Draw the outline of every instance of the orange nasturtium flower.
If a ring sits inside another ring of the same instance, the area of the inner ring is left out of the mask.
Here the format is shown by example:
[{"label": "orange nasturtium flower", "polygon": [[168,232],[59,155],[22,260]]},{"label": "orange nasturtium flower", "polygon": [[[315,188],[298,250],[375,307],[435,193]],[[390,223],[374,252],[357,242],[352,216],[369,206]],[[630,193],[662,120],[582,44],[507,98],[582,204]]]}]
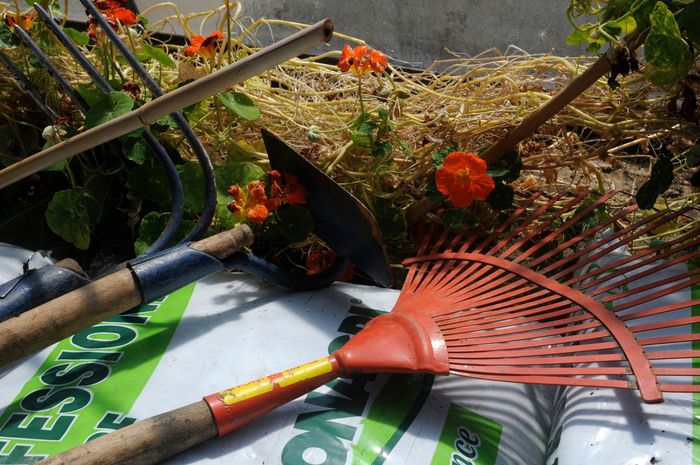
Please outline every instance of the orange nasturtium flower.
[{"label": "orange nasturtium flower", "polygon": [[371,50],[367,45],[362,45],[352,48],[346,44],[343,48],[337,66],[344,72],[351,70],[360,76],[371,70],[381,74],[388,64],[386,55],[378,50]]},{"label": "orange nasturtium flower", "polygon": [[15,25],[19,25],[23,30],[30,30],[34,23],[34,20],[38,17],[38,12],[34,11],[31,14],[18,16],[16,14],[8,13],[6,14],[4,19],[7,26],[13,29]]},{"label": "orange nasturtium flower", "polygon": [[184,52],[186,56],[192,56],[196,54],[208,59],[212,59],[219,41],[224,39],[225,37],[220,31],[216,31],[206,37],[197,35],[193,36],[188,47],[185,48]]},{"label": "orange nasturtium flower", "polygon": [[[94,3],[99,12],[104,16],[115,31],[117,32],[118,24],[127,25],[135,25],[138,21],[138,17],[133,11],[126,7],[126,0],[96,0]],[[92,38],[96,37],[97,24],[95,20],[91,18],[88,21],[88,35]]]},{"label": "orange nasturtium flower", "polygon": [[495,187],[494,179],[486,173],[487,167],[486,162],[474,153],[452,152],[445,157],[443,167],[436,171],[435,178],[437,189],[447,197],[455,207],[462,208],[470,206],[474,200],[485,200]]},{"label": "orange nasturtium flower", "polygon": [[263,223],[267,218],[270,212],[276,211],[282,204],[301,205],[306,203],[307,193],[305,188],[300,184],[296,176],[289,174],[284,175],[285,184],[282,185],[282,174],[276,169],[267,174],[270,181],[269,196],[266,182],[262,180],[251,181],[246,187],[247,194],[236,184],[229,187],[227,191],[234,199],[226,206],[232,213],[243,217],[252,223]]}]

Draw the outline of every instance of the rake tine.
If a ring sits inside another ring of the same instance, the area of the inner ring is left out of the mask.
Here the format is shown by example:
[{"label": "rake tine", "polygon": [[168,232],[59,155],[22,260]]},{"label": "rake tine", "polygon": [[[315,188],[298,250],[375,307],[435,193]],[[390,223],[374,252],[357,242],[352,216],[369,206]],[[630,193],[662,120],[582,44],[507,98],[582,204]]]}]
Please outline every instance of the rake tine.
[{"label": "rake tine", "polygon": [[[695,246],[700,245],[700,236],[690,243],[686,244],[674,250],[672,247],[687,240],[690,235],[686,235],[673,240],[658,246],[651,247],[634,255],[631,255],[621,260],[614,262],[615,267],[607,267],[597,268],[567,281],[568,286],[585,281],[577,287],[580,291],[597,285],[639,268],[640,267],[668,257],[676,253],[680,250]],[[587,281],[589,278],[597,276],[597,278]],[[668,249],[661,253],[658,252],[665,249]],[[648,257],[641,261],[640,258]]]},{"label": "rake tine", "polygon": [[14,76],[22,90],[32,99],[40,110],[49,117],[52,122],[57,120],[59,117],[57,113],[47,106],[37,89],[34,86],[14,63],[0,50],[0,61],[7,70]]},{"label": "rake tine", "polygon": [[[700,256],[700,250],[678,257],[671,260],[665,261],[656,266],[635,274],[623,280],[611,283],[607,286],[595,289],[588,295],[598,295],[609,291],[613,289],[620,288],[648,276],[659,272],[673,265],[686,262],[695,257]],[[688,272],[681,274],[677,274],[669,278],[661,280],[656,280],[649,284],[633,288],[617,294],[612,294],[602,298],[601,301],[606,303],[614,301],[637,293],[656,288],[677,280],[691,277],[698,274],[698,270]]]},{"label": "rake tine", "polygon": [[[496,278],[504,274],[503,270],[493,270],[491,266],[485,265],[475,273],[474,272],[481,266],[477,264],[460,264],[459,268],[457,268],[443,279],[439,282],[452,282],[442,288],[441,292],[451,294],[455,289],[460,290],[485,273],[491,272],[490,277]],[[547,210],[566,194],[560,193],[538,208],[538,210],[527,218],[509,233],[505,238],[498,242],[495,246],[488,250],[488,253],[493,255],[500,250],[519,234],[521,233]],[[452,281],[447,281],[447,278],[456,276],[458,274],[467,274],[469,278],[458,282]],[[491,234],[484,244],[490,242],[495,235]],[[511,224],[509,220],[504,226],[504,228]],[[507,256],[505,252],[499,256]],[[515,214],[510,218],[516,218]],[[536,200],[531,197],[532,201]]]},{"label": "rake tine", "polygon": [[[588,193],[586,192],[582,192],[578,194],[557,211],[556,214],[550,215],[540,226],[540,228],[545,228],[551,225],[556,220],[560,218],[565,213],[572,209],[582,201]],[[516,251],[520,251],[523,253],[529,253],[526,251],[521,251],[521,247],[533,238],[538,232],[537,230],[533,229],[519,240],[514,242],[511,247],[497,256],[504,259],[509,258],[514,261],[516,257],[510,258]],[[545,245],[545,241],[539,241],[529,249],[533,252]]]},{"label": "rake tine", "polygon": [[624,304],[620,304],[614,307],[614,312],[621,312],[629,308],[646,303],[670,294],[677,291],[682,290],[699,282],[700,282],[700,277],[699,277],[678,284],[658,291],[652,294],[647,295],[631,301],[625,302]]},{"label": "rake tine", "polygon": [[[163,146],[157,140],[149,128],[145,128],[142,137],[162,165],[171,190],[172,204],[170,216],[165,227],[157,239],[144,251],[143,255],[148,255],[161,250],[172,242],[179,228],[184,210],[184,195],[182,183],[177,173],[175,165]],[[88,74],[103,93],[108,93],[113,90],[111,86],[103,76],[80,51],[58,25],[48,12],[36,2],[34,7],[48,28],[78,63]]]},{"label": "rake tine", "polygon": [[[474,271],[477,267],[462,263],[458,266],[454,265],[458,262],[453,260],[451,261],[446,261],[444,266],[438,266],[435,268],[440,270],[434,274],[434,279],[432,279],[432,285],[426,286],[426,290],[442,287],[444,282],[449,281],[455,276],[460,273],[465,273],[471,275],[470,271]],[[493,233],[489,235],[475,247],[474,252],[478,253],[491,242],[499,234],[506,230],[512,224],[518,213],[526,210],[540,195],[540,193],[535,193],[525,200],[516,212],[508,217],[508,219],[497,228]],[[466,252],[470,247],[478,237],[478,232],[471,235],[457,250],[459,252]],[[459,234],[453,238],[453,244],[459,241],[463,237]],[[449,246],[446,251],[452,250],[455,246]],[[468,270],[462,269],[466,266],[471,266]],[[433,253],[438,253],[437,248],[434,248]],[[425,252],[419,252],[420,255]]]},{"label": "rake tine", "polygon": [[[183,115],[178,111],[170,115],[187,140],[196,156],[203,173],[205,188],[205,202],[198,221],[194,227],[182,241],[196,240],[206,232],[214,216],[217,200],[217,195],[212,162],[203,145]],[[123,42],[104,17],[97,9],[91,0],[79,0],[90,14],[98,23],[103,31],[127,61],[133,70],[149,89],[153,97],[160,97],[165,93],[145,69],[127,46]]]},{"label": "rake tine", "polygon": [[[544,268],[540,272],[544,274],[557,269],[563,265],[572,261],[578,259],[574,264],[550,277],[555,280],[562,279],[596,260],[661,226],[671,220],[689,211],[692,207],[685,207],[667,216],[665,211],[658,212],[629,225],[616,233],[602,238],[589,244],[584,248]],[[608,244],[605,248],[595,251],[602,245]],[[625,236],[629,231],[634,231],[632,234]],[[608,267],[614,267],[614,264],[608,264]],[[585,255],[585,258],[580,258]]]},{"label": "rake tine", "polygon": [[[680,310],[691,308],[700,304],[700,298],[699,298],[688,301],[677,302],[654,308],[638,311],[624,315],[620,315],[619,318],[624,321],[628,321],[645,318],[656,315],[666,314]],[[643,341],[648,341],[654,338],[647,338]],[[617,311],[614,308],[613,311]]]},{"label": "rake tine", "polygon": [[531,261],[529,265],[531,267],[535,267],[572,246],[578,243],[582,240],[595,235],[604,229],[620,220],[622,218],[637,210],[638,206],[636,204],[626,207],[621,211],[611,216],[607,219],[588,229],[582,233],[564,242],[555,248],[539,256]]},{"label": "rake tine", "polygon": [[28,48],[58,85],[64,93],[68,96],[72,103],[78,107],[83,114],[87,113],[88,107],[84,100],[75,92],[71,85],[45,54],[26,32],[19,25],[15,25],[14,31],[16,35],[24,45]]}]

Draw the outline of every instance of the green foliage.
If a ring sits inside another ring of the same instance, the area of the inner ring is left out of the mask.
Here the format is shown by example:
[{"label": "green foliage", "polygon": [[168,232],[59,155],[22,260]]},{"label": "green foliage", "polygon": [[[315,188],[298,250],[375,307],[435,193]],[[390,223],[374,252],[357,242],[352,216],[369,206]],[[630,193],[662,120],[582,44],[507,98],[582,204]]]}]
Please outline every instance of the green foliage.
[{"label": "green foliage", "polygon": [[234,114],[248,121],[253,121],[258,119],[262,116],[252,100],[244,94],[239,92],[223,92],[218,94],[218,98],[224,106]]},{"label": "green foliage", "polygon": [[389,113],[385,108],[380,108],[374,113],[362,112],[356,119],[351,126],[350,131],[350,137],[355,147],[363,149],[369,150],[373,156],[379,159],[387,158],[393,153],[393,143],[396,143],[401,151],[408,156],[412,156],[410,148],[393,134],[394,125],[390,119]]},{"label": "green foliage", "polygon": [[406,237],[408,225],[403,210],[395,206],[389,200],[383,199],[377,199],[374,206],[378,224],[379,224],[384,240],[400,240]]},{"label": "green foliage", "polygon": [[499,181],[495,183],[494,190],[491,191],[486,200],[486,201],[494,210],[505,210],[512,207],[515,193],[512,187],[502,182]]},{"label": "green foliage", "polygon": [[3,22],[0,25],[0,49],[6,49],[13,48],[18,45],[18,40],[9,27]]},{"label": "green foliage", "polygon": [[142,218],[139,228],[139,234],[134,244],[134,250],[137,256],[143,254],[150,245],[155,242],[166,225],[170,216],[169,213],[150,212]]},{"label": "green foliage", "polygon": [[141,45],[141,49],[140,54],[141,61],[147,61],[152,59],[162,65],[168,68],[175,68],[175,63],[169,55],[164,51],[160,48],[152,46],[147,43],[143,42]]},{"label": "green foliage", "polygon": [[63,30],[66,34],[72,41],[78,45],[85,46],[89,44],[90,40],[88,34],[84,32],[82,32],[70,27],[64,27]]},{"label": "green foliage", "polygon": [[91,106],[85,116],[85,122],[87,127],[95,127],[106,122],[130,112],[134,105],[134,100],[128,95],[121,92],[114,91],[107,94],[102,94],[95,104]]},{"label": "green foliage", "polygon": [[55,193],[54,194],[46,209],[45,216],[47,223],[53,232],[68,242],[72,243],[78,249],[84,250],[89,247],[91,231],[90,226],[90,220],[86,206],[80,193],[74,190],[63,190]]},{"label": "green foliage", "polygon": [[[690,70],[694,59],[692,50],[688,42],[700,43],[700,2],[693,0],[680,1],[676,0],[612,0],[599,7],[597,3],[571,0],[568,12],[574,31],[566,38],[569,45],[578,45],[588,41],[588,52],[594,52],[607,43],[613,46],[621,45],[622,38],[637,30],[643,36],[644,56],[647,62],[645,74],[650,81],[659,85],[668,85],[685,77]],[[627,55],[621,59],[618,55],[614,64],[609,84],[614,88],[619,86],[615,79],[618,74],[625,75],[636,70],[636,59],[633,52],[626,50]],[[584,16],[597,18],[597,22],[582,22],[578,19]]]},{"label": "green foliage", "polygon": [[662,156],[656,162],[652,168],[650,179],[645,182],[639,189],[636,195],[636,201],[639,206],[644,209],[649,209],[653,208],[659,195],[663,194],[671,185],[674,178],[673,168],[673,163],[670,157],[666,156]]},{"label": "green foliage", "polygon": [[515,151],[508,151],[505,155],[495,162],[490,165],[487,173],[493,177],[495,181],[499,181],[505,183],[509,183],[515,181],[519,177],[523,165],[521,157],[519,153]]},{"label": "green foliage", "polygon": [[313,230],[316,225],[309,210],[303,206],[288,206],[279,209],[271,218],[262,225],[255,227],[256,237],[256,245],[259,246],[258,241],[266,246],[264,247],[273,249],[287,246],[290,244],[304,241]]},{"label": "green foliage", "polygon": [[651,27],[644,44],[644,55],[649,65],[653,67],[648,74],[652,82],[663,85],[672,83],[685,76],[690,69],[693,59],[687,44],[683,39],[678,25],[673,14],[664,3],[658,1],[650,17]]},{"label": "green foliage", "polygon": [[[143,254],[150,245],[157,240],[170,218],[170,213],[151,211],[143,217],[139,226],[138,236],[134,244],[134,251],[137,256]],[[182,240],[195,224],[195,221],[185,219],[181,222],[180,227],[174,239],[176,241]]]}]

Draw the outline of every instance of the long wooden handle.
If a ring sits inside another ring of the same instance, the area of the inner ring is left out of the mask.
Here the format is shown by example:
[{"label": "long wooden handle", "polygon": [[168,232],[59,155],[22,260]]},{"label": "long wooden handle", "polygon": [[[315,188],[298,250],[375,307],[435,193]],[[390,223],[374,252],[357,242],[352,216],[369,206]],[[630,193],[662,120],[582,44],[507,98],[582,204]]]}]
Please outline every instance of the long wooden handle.
[{"label": "long wooden handle", "polygon": [[[130,269],[122,269],[5,321],[0,324],[0,367],[39,350],[80,331],[137,306],[142,303],[142,295],[137,282]],[[251,244],[253,240],[253,233],[247,225],[241,225],[231,230],[226,231],[194,243],[190,246],[219,258],[223,258]]]},{"label": "long wooden handle", "polygon": [[203,401],[138,422],[40,462],[39,465],[153,465],[191,447],[217,435],[222,436],[290,401],[334,379],[343,373],[342,368],[333,355],[255,380],[205,397]]},{"label": "long wooden handle", "polygon": [[333,35],[333,22],[329,19],[325,19],[220,70],[177,89],[147,103],[138,109],[82,133],[24,159],[0,171],[0,189],[58,162],[64,160],[137,129],[154,123],[160,118],[229,88],[234,85],[259,74],[322,43],[328,42]]},{"label": "long wooden handle", "polygon": [[[612,64],[610,56],[606,54],[598,59],[585,71],[573,80],[563,89],[537,110],[526,117],[517,126],[512,129],[501,139],[482,153],[481,157],[490,165],[515,148],[517,144],[527,138],[538,128],[569,104],[591,86],[606,73],[610,71]],[[630,50],[634,50],[641,45],[643,35],[639,31],[635,31],[625,38],[625,47]]]},{"label": "long wooden handle", "polygon": [[217,428],[208,406],[203,400],[190,405],[143,420],[94,440],[56,456],[50,457],[40,462],[43,465],[145,465],[158,463],[170,457],[217,435]]}]

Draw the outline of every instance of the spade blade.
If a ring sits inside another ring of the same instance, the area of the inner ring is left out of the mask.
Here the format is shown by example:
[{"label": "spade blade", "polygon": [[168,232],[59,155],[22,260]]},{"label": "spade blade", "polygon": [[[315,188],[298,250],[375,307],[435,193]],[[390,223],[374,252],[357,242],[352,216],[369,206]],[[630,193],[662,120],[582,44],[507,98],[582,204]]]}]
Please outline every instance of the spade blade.
[{"label": "spade blade", "polygon": [[322,239],[338,254],[348,259],[378,283],[384,286],[390,286],[392,280],[389,265],[389,261],[378,224],[371,212],[351,194],[340,186],[314,165],[303,157],[278,136],[266,129],[262,129],[262,135],[271,166],[275,170],[296,175],[308,192],[307,205],[314,219],[316,226],[314,232]]}]

